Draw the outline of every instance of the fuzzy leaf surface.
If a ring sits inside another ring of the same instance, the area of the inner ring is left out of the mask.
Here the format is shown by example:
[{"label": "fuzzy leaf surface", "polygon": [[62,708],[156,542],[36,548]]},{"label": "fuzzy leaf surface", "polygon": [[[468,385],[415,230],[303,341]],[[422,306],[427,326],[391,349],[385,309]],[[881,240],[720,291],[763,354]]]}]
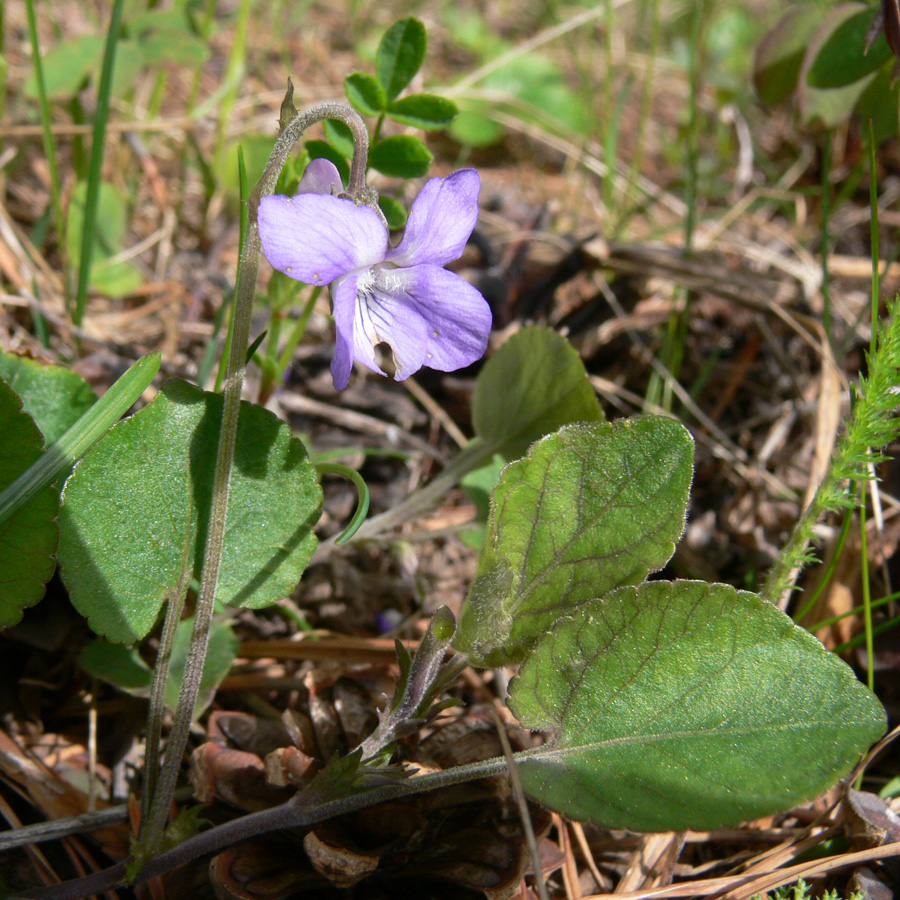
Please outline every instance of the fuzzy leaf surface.
[{"label": "fuzzy leaf surface", "polygon": [[[53,574],[59,532],[56,520],[59,508],[58,490],[51,484],[42,489],[0,527],[0,628],[5,628],[20,622],[24,609],[35,604],[43,597],[46,583]],[[23,410],[20,398],[6,382],[0,380],[0,421],[4,425],[0,436],[0,490],[11,484],[41,456],[44,450],[44,442],[40,431],[30,416]]]},{"label": "fuzzy leaf surface", "polygon": [[621,589],[584,605],[573,616],[561,619],[535,647],[510,688],[510,707],[525,726],[552,732],[552,742],[517,759],[524,790],[543,804],[575,820],[586,820],[607,827],[660,831],[715,828],[770,814],[810,799],[832,786],[886,730],[885,712],[876,698],[856,679],[851,669],[771,604],[756,595],[726,585],[695,582],[652,582]]},{"label": "fuzzy leaf surface", "polygon": [[604,416],[578,353],[565,338],[548,328],[528,326],[510,338],[487,361],[478,377],[473,400],[473,425],[476,436],[507,460],[521,458],[532,443],[566,424],[578,421],[602,421]]},{"label": "fuzzy leaf surface", "polygon": [[685,427],[665,417],[645,417],[606,423],[570,425],[532,445],[527,457],[505,467],[493,495],[485,543],[480,556],[476,576],[463,608],[455,646],[469,654],[476,665],[494,666],[518,662],[559,617],[574,613],[580,605],[623,585],[636,584],[667,563],[682,532],[692,476],[693,442]]},{"label": "fuzzy leaf surface", "polygon": [[[93,631],[117,642],[132,643],[149,633],[166,598],[172,594],[185,571],[199,578],[209,512],[222,403],[221,396],[204,392],[181,381],[170,381],[150,405],[113,428],[77,465],[65,487],[59,556],[62,573],[75,607],[88,618]],[[313,527],[318,520],[322,499],[318,478],[301,442],[292,436],[287,425],[262,408],[244,403],[241,408],[223,554],[216,600],[231,605],[257,608],[274,602],[292,591],[317,545]]]},{"label": "fuzzy leaf surface", "polygon": [[21,398],[24,410],[30,415],[42,433],[47,446],[54,442],[90,408],[97,398],[87,381],[80,375],[70,369],[21,355],[0,352],[0,377],[8,383]]}]

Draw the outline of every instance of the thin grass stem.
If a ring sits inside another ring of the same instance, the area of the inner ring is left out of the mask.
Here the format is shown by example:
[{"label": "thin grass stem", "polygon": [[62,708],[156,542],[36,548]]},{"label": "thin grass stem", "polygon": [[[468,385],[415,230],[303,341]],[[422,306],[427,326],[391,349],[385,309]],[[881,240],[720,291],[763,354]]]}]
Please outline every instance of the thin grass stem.
[{"label": "thin grass stem", "polygon": [[253,0],[241,0],[232,43],[226,70],[225,82],[228,87],[222,97],[219,109],[215,146],[213,154],[213,171],[221,171],[224,155],[227,126],[235,105],[242,80],[241,76],[246,64],[246,56],[247,36]]},{"label": "thin grass stem", "polygon": [[114,0],[106,41],[98,90],[83,220],[83,230],[73,322],[77,326],[81,325],[85,311],[93,256],[96,220],[102,179],[106,127],[109,113],[114,67],[124,5],[124,0]]},{"label": "thin grass stem", "polygon": [[52,114],[46,89],[37,23],[34,7],[34,0],[26,0],[25,4],[29,36],[32,52],[39,109],[41,120],[43,148],[48,168],[50,197],[59,255],[62,261],[63,275],[62,279],[67,308],[70,302],[70,288],[66,247],[66,228],[62,200],[61,183],[57,159],[56,146],[52,128]]},{"label": "thin grass stem", "polygon": [[829,224],[831,207],[830,198],[830,179],[832,156],[832,145],[833,135],[830,129],[826,131],[823,150],[821,184],[821,199],[822,209],[820,235],[821,248],[822,296],[823,305],[822,314],[822,321],[826,337],[830,345],[834,347],[833,319],[830,290],[829,259],[830,238],[829,233]]}]

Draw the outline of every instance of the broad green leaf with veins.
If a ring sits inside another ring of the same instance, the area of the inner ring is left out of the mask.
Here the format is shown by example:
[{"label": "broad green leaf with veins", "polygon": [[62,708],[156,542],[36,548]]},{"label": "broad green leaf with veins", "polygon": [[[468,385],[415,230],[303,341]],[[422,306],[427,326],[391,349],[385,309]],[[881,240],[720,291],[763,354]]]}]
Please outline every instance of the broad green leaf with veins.
[{"label": "broad green leaf with veins", "polygon": [[514,334],[488,359],[478,377],[473,398],[472,420],[476,438],[491,448],[491,453],[499,453],[508,461],[522,457],[533,442],[570,423],[601,421],[605,418],[578,353],[565,338],[548,328],[531,325]]},{"label": "broad green leaf with veins", "polygon": [[528,650],[559,617],[575,612],[581,604],[623,585],[639,583],[669,560],[682,533],[692,474],[693,441],[685,428],[671,418],[648,417],[609,423],[577,424],[563,428],[531,446],[527,457],[506,467],[494,492],[486,539],[475,578],[463,609],[455,646],[470,655],[476,665],[494,666],[522,661]]},{"label": "broad green leaf with veins", "polygon": [[[44,595],[44,585],[52,576],[55,566],[53,555],[57,545],[59,531],[55,520],[59,509],[59,494],[52,485],[48,485],[0,527],[0,630],[21,621],[24,609],[37,603]],[[44,440],[35,422],[23,409],[21,399],[5,381],[0,380],[0,421],[4,422],[0,437],[0,490],[7,487],[40,458],[44,450]]]},{"label": "broad green leaf with veins", "polygon": [[522,754],[517,765],[526,793],[567,817],[609,827],[659,831],[714,828],[774,813],[816,796],[842,778],[885,729],[884,709],[844,663],[772,605],[756,595],[725,585],[688,582],[650,582],[621,589],[582,605],[574,615],[559,620],[535,647],[510,687],[510,708],[526,727],[552,732],[550,745]]},{"label": "broad green leaf with veins", "polygon": [[[93,630],[115,642],[131,643],[144,637],[152,628],[163,604],[186,578],[199,578],[209,512],[223,398],[178,381],[169,381],[151,404],[111,429],[78,464],[65,486],[58,562],[73,604],[87,618]],[[242,403],[227,514],[227,524],[216,599],[229,605],[256,608],[273,603],[293,590],[316,547],[313,525],[318,521],[322,499],[318,478],[300,440],[292,436],[290,428],[262,407]]]}]

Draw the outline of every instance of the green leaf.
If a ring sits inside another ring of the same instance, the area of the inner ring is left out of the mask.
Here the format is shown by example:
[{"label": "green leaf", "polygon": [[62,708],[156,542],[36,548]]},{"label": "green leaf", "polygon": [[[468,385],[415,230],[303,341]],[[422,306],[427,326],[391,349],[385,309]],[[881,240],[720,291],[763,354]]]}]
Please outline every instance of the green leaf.
[{"label": "green leaf", "polygon": [[460,480],[460,485],[467,496],[475,505],[477,517],[482,520],[486,520],[489,514],[491,494],[499,480],[503,468],[506,462],[500,454],[494,454],[491,460],[483,466],[468,473]]},{"label": "green leaf", "polygon": [[[44,595],[44,586],[55,570],[54,552],[57,546],[59,531],[55,520],[59,509],[59,495],[53,485],[46,485],[0,527],[0,629],[20,622],[24,609],[37,603]],[[23,408],[20,398],[8,384],[0,380],[0,420],[3,424],[0,440],[0,489],[6,488],[28,469],[43,454],[44,442],[40,430]]]},{"label": "green leaf", "polygon": [[[118,642],[131,643],[145,636],[153,626],[162,605],[186,572],[198,578],[208,517],[223,398],[178,381],[168,382],[153,403],[112,429],[79,463],[67,483],[61,515],[60,567],[72,601],[96,632]],[[231,605],[257,608],[274,602],[292,591],[317,544],[313,528],[319,516],[322,497],[318,479],[301,442],[292,436],[289,427],[261,407],[242,404],[217,600]]]},{"label": "green leaf", "polygon": [[389,229],[394,230],[399,230],[405,227],[408,215],[405,207],[395,199],[388,197],[380,196],[378,199],[379,206],[385,216]]},{"label": "green leaf", "polygon": [[556,130],[562,125],[565,132],[590,133],[591,128],[595,126],[595,120],[582,95],[568,86],[563,70],[555,61],[539,53],[532,52],[515,58],[486,76],[483,83],[484,88],[492,92],[504,92],[542,113],[543,117],[521,110],[521,102],[517,107],[518,116],[557,125]]},{"label": "green leaf", "polygon": [[387,108],[387,114],[394,120],[403,124],[424,129],[440,129],[448,127],[459,112],[457,105],[451,100],[440,96],[431,94],[420,93],[411,95],[392,101]]},{"label": "green leaf", "polygon": [[506,466],[493,495],[485,544],[480,556],[475,579],[464,604],[455,646],[470,655],[474,664],[490,667],[518,662],[557,619],[577,610],[580,605],[621,586],[638,583],[665,565],[683,531],[692,473],[693,441],[686,429],[673,419],[648,417],[601,423],[568,426],[532,445],[526,458]]},{"label": "green leaf", "polygon": [[486,539],[486,523],[490,508],[491,494],[499,479],[501,471],[506,462],[500,454],[495,454],[488,463],[467,473],[460,481],[460,486],[469,499],[474,503],[476,510],[475,522],[458,534],[465,545],[473,549],[482,550]]},{"label": "green leaf", "polygon": [[604,416],[578,353],[565,338],[545,327],[528,327],[513,335],[489,359],[478,376],[473,401],[473,426],[477,436],[508,460],[522,457],[530,444],[566,424],[577,421],[602,421]]},{"label": "green leaf", "polygon": [[97,398],[87,381],[80,375],[70,369],[26,356],[0,352],[0,377],[14,389],[22,401],[23,408],[33,419],[42,433],[46,445],[53,443],[85,412],[93,405]]},{"label": "green leaf", "polygon": [[169,64],[180,66],[201,66],[209,57],[209,44],[192,32],[185,12],[181,9],[163,10],[155,9],[130,17],[127,24],[129,34],[133,36],[137,45],[136,50],[143,64],[150,66]]},{"label": "green leaf", "polygon": [[811,86],[824,89],[842,87],[853,83],[875,71],[891,59],[892,55],[883,32],[879,34],[866,54],[865,49],[866,36],[875,12],[875,8],[856,4],[847,4],[847,10],[858,9],[846,17],[829,18],[830,33],[817,35],[816,43],[822,43],[806,72],[806,80]]},{"label": "green leaf", "polygon": [[379,116],[385,109],[387,105],[387,96],[381,83],[373,75],[359,71],[355,71],[345,78],[344,85],[346,95],[350,103],[363,116]]},{"label": "green leaf", "polygon": [[[127,201],[125,195],[110,182],[101,182],[96,219],[96,232],[94,246],[94,261],[91,266],[90,285],[95,290],[113,297],[119,297],[133,291],[143,283],[143,276],[130,262],[110,262],[111,258],[122,251],[127,222]],[[83,181],[76,185],[68,210],[67,227],[67,244],[70,258],[77,259],[80,255],[84,226],[84,205],[87,192],[87,183]]]},{"label": "green leaf", "polygon": [[774,813],[811,799],[832,786],[885,731],[885,714],[879,702],[838,658],[776,608],[756,595],[725,585],[692,582],[653,582],[621,589],[582,606],[573,616],[560,620],[537,645],[510,687],[510,707],[525,727],[551,731],[551,743],[516,757],[524,790],[541,803],[574,820],[585,820],[606,827],[661,831],[716,828]]},{"label": "green leaf", "polygon": [[[84,81],[94,68],[98,67],[103,51],[105,40],[102,35],[84,35],[59,44],[43,54],[42,58],[44,79],[47,95],[50,99],[60,100],[72,97],[80,90]],[[32,71],[24,87],[25,95],[34,100],[38,99],[36,78]]]},{"label": "green leaf", "polygon": [[900,85],[894,77],[890,68],[884,68],[878,72],[859,99],[854,111],[865,128],[871,119],[875,142],[880,143],[898,134],[898,112],[900,112]]},{"label": "green leaf", "polygon": [[[209,706],[221,681],[228,675],[240,648],[240,643],[227,622],[220,619],[213,618],[210,624],[207,654],[204,663],[200,686],[192,717],[196,721]],[[172,710],[176,709],[193,627],[193,618],[187,618],[178,624],[173,643],[169,674],[166,685],[165,696],[166,705]]]},{"label": "green leaf", "polygon": [[112,75],[111,88],[111,96],[123,98],[133,94],[136,82],[145,65],[145,60],[140,45],[137,41],[129,39],[120,39],[117,47],[115,68]]},{"label": "green leaf", "polygon": [[833,33],[859,14],[861,4],[852,3],[838,6],[831,10],[810,41],[801,70],[798,86],[798,95],[801,117],[806,124],[819,121],[826,127],[832,127],[849,119],[855,105],[877,73],[873,71],[847,84],[821,87],[811,82],[809,76],[821,51],[829,44]]},{"label": "green leaf", "polygon": [[89,675],[111,684],[120,690],[139,697],[146,697],[150,694],[153,672],[140,655],[137,649],[99,639],[84,646],[78,657],[79,666]]},{"label": "green leaf", "polygon": [[422,65],[427,47],[427,37],[424,23],[413,17],[407,17],[393,24],[381,39],[376,56],[376,73],[388,100],[393,100],[410,82]]},{"label": "green leaf", "polygon": [[822,8],[816,4],[794,6],[764,37],[757,47],[754,65],[754,85],[761,100],[766,104],[775,105],[788,98],[796,89],[800,71],[809,42],[822,20]]},{"label": "green leaf", "polygon": [[[464,108],[450,126],[449,133],[454,140],[465,146],[478,148],[487,147],[499,142],[504,137],[504,128],[488,115],[478,112],[473,108],[468,109]],[[484,105],[478,107],[487,111],[488,107]]]},{"label": "green leaf", "polygon": [[[79,664],[84,671],[134,696],[147,697],[151,690],[153,673],[136,649],[99,639],[85,646],[79,655]],[[213,619],[210,626],[209,640],[199,692],[193,715],[194,721],[208,708],[220,683],[228,674],[241,645],[226,621]],[[193,627],[193,618],[179,621],[173,643],[170,667],[165,690],[165,703],[172,711],[176,709]]]},{"label": "green leaf", "polygon": [[345,123],[335,120],[324,120],[323,125],[324,131],[328,142],[333,146],[342,157],[348,158],[352,158],[354,151],[354,141],[352,133],[350,129]]},{"label": "green leaf", "polygon": [[461,113],[450,126],[450,135],[461,143],[470,146],[487,146],[498,141],[503,136],[503,129],[493,118],[498,111],[529,122],[537,122],[542,127],[560,134],[580,133],[589,134],[595,126],[593,114],[583,97],[567,85],[562,69],[551,59],[538,53],[529,53],[513,59],[487,75],[483,80],[484,89],[496,98],[489,104],[479,100],[461,99]]},{"label": "green leaf", "polygon": [[369,166],[389,177],[406,178],[416,178],[426,174],[433,161],[433,156],[420,139],[411,135],[394,135],[379,141],[371,148],[369,156]]},{"label": "green leaf", "polygon": [[61,476],[68,473],[72,466],[133,404],[152,380],[159,368],[161,354],[157,351],[138,360],[55,442],[23,473],[0,491],[0,526],[4,523],[43,489]]}]

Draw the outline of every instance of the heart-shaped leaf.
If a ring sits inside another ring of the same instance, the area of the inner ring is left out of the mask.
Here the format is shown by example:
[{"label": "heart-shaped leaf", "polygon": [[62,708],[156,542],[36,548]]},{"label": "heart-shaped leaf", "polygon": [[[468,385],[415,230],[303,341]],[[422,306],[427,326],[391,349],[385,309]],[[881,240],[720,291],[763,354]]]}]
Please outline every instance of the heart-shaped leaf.
[{"label": "heart-shaped leaf", "polygon": [[[104,46],[104,37],[100,35],[83,35],[58,44],[43,54],[42,63],[46,94],[50,99],[61,100],[74,96],[81,88],[83,80],[94,70],[101,58]],[[24,90],[26,95],[34,100],[38,98],[36,74],[32,72],[26,82]]]},{"label": "heart-shaped leaf", "polygon": [[[192,717],[196,721],[211,703],[219,685],[228,674],[238,653],[240,643],[226,620],[213,618],[210,624],[208,645],[199,689]],[[176,710],[194,623],[193,617],[179,622],[173,643],[169,674],[166,685],[165,703],[172,710]]]},{"label": "heart-shaped leaf", "polygon": [[861,123],[872,122],[874,141],[880,143],[898,134],[898,113],[900,113],[900,85],[894,77],[890,66],[879,71],[860,97],[854,110]]},{"label": "heart-shaped leaf", "polygon": [[878,36],[866,52],[866,39],[875,11],[873,7],[848,3],[848,7],[856,6],[857,11],[844,18],[843,16],[828,20],[834,26],[828,34],[817,35],[816,43],[820,45],[806,72],[806,80],[811,86],[824,89],[842,87],[853,83],[875,71],[891,59],[892,53],[883,32]]},{"label": "heart-shaped leaf", "polygon": [[548,328],[528,326],[508,339],[489,359],[479,374],[473,399],[473,427],[478,438],[508,460],[521,458],[532,443],[566,424],[578,421],[602,421],[604,416],[578,353],[565,338]]},{"label": "heart-shaped leaf", "polygon": [[518,662],[559,617],[575,612],[581,604],[618,587],[638,583],[669,560],[682,533],[692,474],[693,440],[678,422],[660,416],[567,427],[533,445],[526,458],[506,466],[493,495],[486,537],[475,578],[463,608],[455,646],[469,654],[475,664],[493,666]]},{"label": "heart-shaped leaf", "polygon": [[[99,639],[85,646],[79,655],[79,664],[88,674],[110,683],[121,690],[138,697],[148,697],[151,691],[153,671],[144,661],[136,649]],[[199,718],[212,701],[217,687],[229,672],[239,649],[239,642],[227,622],[214,617],[210,624],[209,641],[198,695],[194,710],[193,719]],[[169,673],[165,690],[165,703],[172,711],[176,709],[193,627],[193,618],[187,618],[178,623],[172,649]]]},{"label": "heart-shaped leaf", "polygon": [[885,714],[879,702],[855,677],[850,668],[776,608],[759,597],[726,585],[694,582],[653,582],[621,589],[584,605],[571,617],[561,619],[535,647],[510,687],[510,707],[525,726],[552,732],[551,743],[517,757],[518,769],[526,793],[568,817],[610,827],[660,831],[715,828],[777,812],[814,797],[833,785],[885,731]]},{"label": "heart-shaped leaf", "polygon": [[[24,609],[37,603],[44,595],[44,586],[55,570],[54,556],[59,534],[56,518],[59,508],[59,493],[52,484],[42,489],[0,526],[0,629],[20,622]],[[23,411],[21,399],[7,383],[0,380],[0,422],[4,423],[0,437],[0,490],[11,484],[43,454],[44,442],[41,433],[31,417]]]},{"label": "heart-shaped leaf", "polygon": [[89,675],[111,684],[120,690],[138,697],[149,697],[152,685],[153,671],[142,658],[137,649],[100,639],[87,643],[78,656],[79,666]]},{"label": "heart-shaped leaf", "polygon": [[97,398],[90,386],[82,376],[67,368],[22,355],[0,352],[0,377],[14,389],[22,401],[24,410],[31,416],[43,435],[46,446],[52,444],[91,407]]},{"label": "heart-shaped leaf", "polygon": [[[198,578],[207,525],[222,405],[221,395],[205,393],[185,382],[167,382],[155,401],[111,430],[78,464],[65,487],[59,556],[62,574],[75,607],[90,620],[92,629],[114,641],[130,644],[148,634],[163,604],[186,572]],[[244,403],[241,410],[217,600],[235,606],[260,607],[274,602],[292,591],[316,547],[313,525],[318,521],[322,498],[317,476],[301,442],[291,435],[289,427],[263,408]]]},{"label": "heart-shaped leaf", "polygon": [[807,124],[819,120],[825,127],[831,127],[849,119],[855,105],[876,75],[875,70],[847,83],[828,86],[827,81],[834,82],[837,78],[826,79],[822,75],[820,80],[826,81],[826,86],[819,86],[811,81],[810,76],[819,55],[830,43],[832,35],[849,21],[859,16],[866,8],[860,3],[841,4],[830,11],[811,39],[805,56],[798,83],[798,98],[802,118]]}]

